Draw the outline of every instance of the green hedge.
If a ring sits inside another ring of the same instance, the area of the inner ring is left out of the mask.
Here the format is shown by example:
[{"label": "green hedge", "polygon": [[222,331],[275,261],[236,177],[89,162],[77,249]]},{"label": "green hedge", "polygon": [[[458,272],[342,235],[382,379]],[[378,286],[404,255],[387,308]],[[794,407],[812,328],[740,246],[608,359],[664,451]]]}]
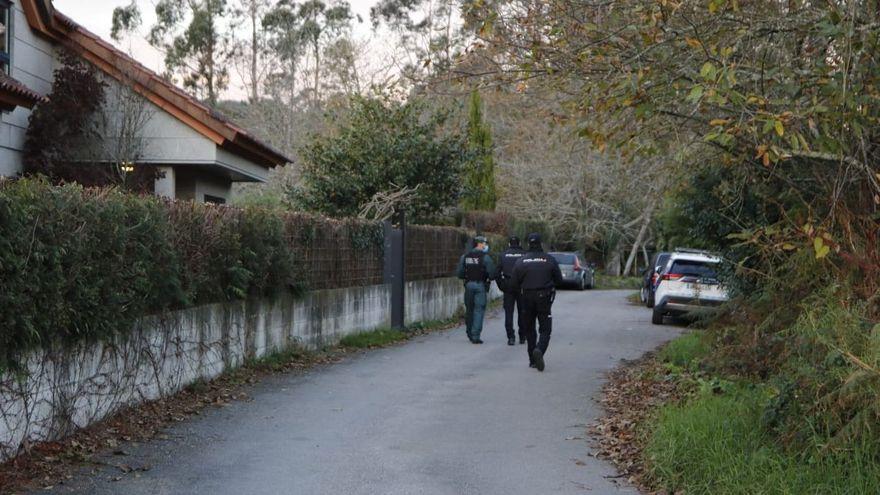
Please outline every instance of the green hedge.
[{"label": "green hedge", "polygon": [[[87,189],[76,185],[54,186],[42,180],[0,180],[0,370],[17,367],[22,353],[41,347],[80,341],[94,341],[125,334],[140,316],[202,304],[270,295],[278,292],[349,287],[383,283],[383,229],[381,223],[350,219],[335,219],[256,206],[241,208],[169,201],[152,196],[134,195],[115,189]],[[409,262],[423,261],[412,272],[418,278],[450,276],[471,235],[462,229],[413,226]],[[502,250],[506,240],[493,235],[494,252]],[[414,244],[423,230],[432,235]]]},{"label": "green hedge", "polygon": [[73,185],[57,187],[38,180],[0,181],[0,369],[15,367],[21,352],[59,342],[101,339],[129,330],[138,316],[198,304],[270,294],[279,290],[302,289],[303,267],[291,240],[300,224],[291,216],[260,209],[238,209],[185,202],[168,202],[152,196],[136,196],[112,189],[92,190]]}]

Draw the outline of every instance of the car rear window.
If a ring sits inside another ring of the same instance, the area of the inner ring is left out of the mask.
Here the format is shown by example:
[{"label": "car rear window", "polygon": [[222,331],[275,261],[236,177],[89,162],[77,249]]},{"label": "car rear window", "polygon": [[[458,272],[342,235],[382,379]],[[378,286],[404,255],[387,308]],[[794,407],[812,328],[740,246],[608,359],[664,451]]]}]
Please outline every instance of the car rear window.
[{"label": "car rear window", "polygon": [[552,256],[556,259],[559,264],[571,265],[575,264],[576,255],[568,253],[552,253]]},{"label": "car rear window", "polygon": [[703,278],[717,278],[717,274],[716,269],[717,263],[711,263],[699,261],[685,260],[675,260],[670,268],[669,273],[674,274],[679,274],[685,276],[695,276]]},{"label": "car rear window", "polygon": [[660,271],[662,271],[665,267],[667,263],[671,256],[670,254],[660,254],[662,255],[658,255],[655,265],[656,266],[660,267]]}]

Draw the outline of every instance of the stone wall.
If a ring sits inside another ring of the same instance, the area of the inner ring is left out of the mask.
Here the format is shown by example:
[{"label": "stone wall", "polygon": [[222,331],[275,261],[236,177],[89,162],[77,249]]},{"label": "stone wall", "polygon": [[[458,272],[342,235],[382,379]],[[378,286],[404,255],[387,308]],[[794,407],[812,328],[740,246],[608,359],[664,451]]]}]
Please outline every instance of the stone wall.
[{"label": "stone wall", "polygon": [[[199,380],[210,380],[250,359],[255,359],[296,346],[309,349],[335,344],[345,335],[390,326],[390,285],[375,285],[368,287],[315,291],[300,298],[284,295],[271,299],[214,304],[141,319],[130,334],[110,342],[93,343],[35,353],[26,361],[26,374],[0,374],[0,460],[7,459],[29,444],[56,439],[102,419],[119,409],[170,395]],[[457,312],[463,301],[461,282],[455,279],[436,279],[407,283],[407,323],[447,319]],[[499,296],[493,285],[493,297]]]}]

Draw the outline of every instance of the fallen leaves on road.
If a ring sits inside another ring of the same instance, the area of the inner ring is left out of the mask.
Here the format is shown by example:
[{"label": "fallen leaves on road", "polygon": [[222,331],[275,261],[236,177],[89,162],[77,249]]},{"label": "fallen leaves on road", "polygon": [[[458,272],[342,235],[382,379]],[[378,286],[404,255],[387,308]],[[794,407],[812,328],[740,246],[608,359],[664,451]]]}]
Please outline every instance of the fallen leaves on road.
[{"label": "fallen leaves on road", "polygon": [[[38,488],[49,489],[65,484],[79,468],[91,466],[96,467],[105,463],[96,459],[102,455],[128,456],[127,452],[119,448],[122,442],[144,442],[151,439],[168,440],[163,430],[170,425],[200,414],[207,407],[227,407],[234,402],[252,400],[246,388],[257,383],[264,377],[276,373],[303,373],[318,366],[339,362],[348,355],[361,353],[365,350],[336,347],[318,352],[291,352],[284,361],[268,360],[231,371],[210,382],[198,382],[170,397],[123,410],[108,418],[59,441],[25,446],[23,454],[0,465],[0,494],[14,493]],[[457,318],[441,324],[408,331],[409,338],[457,327],[461,323]],[[116,467],[125,474],[146,471],[149,467],[132,468],[122,465]],[[495,307],[487,317],[497,317],[497,307]],[[115,476],[111,479],[118,482],[123,477]]]},{"label": "fallen leaves on road", "polygon": [[635,361],[624,361],[622,365],[610,373],[599,400],[605,414],[588,428],[596,450],[596,457],[611,462],[621,474],[608,479],[622,478],[644,492],[659,495],[666,493],[652,491],[648,484],[646,467],[642,453],[644,448],[646,420],[663,404],[679,399],[684,393],[678,381],[669,376],[664,366],[656,358],[654,354],[650,353]]},{"label": "fallen leaves on road", "polygon": [[[287,362],[270,366],[257,364],[251,367],[234,370],[208,383],[197,383],[170,397],[121,411],[110,418],[77,432],[66,439],[29,446],[24,453],[0,466],[0,493],[7,494],[42,488],[56,488],[71,479],[77,470],[91,466],[97,467],[105,463],[97,459],[102,455],[128,456],[129,452],[119,447],[124,442],[142,442],[152,439],[169,439],[161,432],[169,425],[199,414],[207,407],[226,407],[233,402],[251,400],[246,388],[268,374],[279,372],[301,372],[319,365],[337,362],[349,353],[344,350],[334,350],[318,353],[299,353]],[[136,467],[120,464],[116,468],[124,474],[146,471],[150,467]],[[122,479],[117,475],[114,480]]]}]

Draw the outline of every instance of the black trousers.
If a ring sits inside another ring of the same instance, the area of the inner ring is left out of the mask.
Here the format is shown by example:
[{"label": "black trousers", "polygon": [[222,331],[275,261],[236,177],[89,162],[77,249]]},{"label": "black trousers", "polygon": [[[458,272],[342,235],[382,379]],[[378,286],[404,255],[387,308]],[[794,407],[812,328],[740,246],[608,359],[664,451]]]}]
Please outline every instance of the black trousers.
[{"label": "black trousers", "polygon": [[505,328],[508,339],[515,339],[514,322],[514,309],[516,312],[516,326],[518,330],[520,338],[524,338],[523,311],[523,305],[520,294],[512,291],[505,291],[503,297],[503,306],[505,314]]},{"label": "black trousers", "polygon": [[[552,318],[551,309],[555,294],[555,290],[525,290],[522,295],[523,309],[523,329],[527,342],[527,349],[530,361],[532,352],[536,347],[546,354],[548,348],[552,331]],[[539,325],[539,329],[536,328],[536,321]]]}]

